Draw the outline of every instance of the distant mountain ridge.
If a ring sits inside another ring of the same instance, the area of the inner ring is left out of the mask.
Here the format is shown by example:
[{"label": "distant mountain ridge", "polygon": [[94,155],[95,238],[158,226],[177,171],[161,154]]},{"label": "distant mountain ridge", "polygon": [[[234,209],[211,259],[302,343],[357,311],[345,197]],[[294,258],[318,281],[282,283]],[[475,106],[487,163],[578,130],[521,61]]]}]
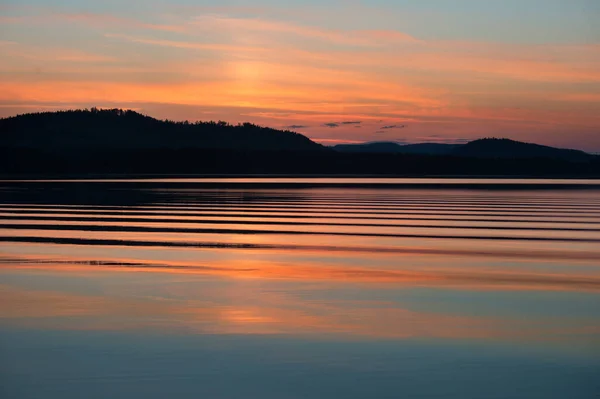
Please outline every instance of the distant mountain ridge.
[{"label": "distant mountain ridge", "polygon": [[503,139],[483,139],[464,144],[425,143],[405,145],[394,143],[373,143],[325,147],[298,133],[267,128],[248,123],[233,125],[223,122],[177,122],[156,119],[136,112],[117,109],[103,110],[82,110],[36,113],[0,119],[0,175],[24,176],[30,174],[41,176],[153,174],[162,175],[216,174],[231,175],[266,174],[434,176],[551,176],[600,178],[600,157],[575,150],[567,150]]},{"label": "distant mountain ridge", "polygon": [[332,148],[337,151],[351,153],[387,153],[410,154],[444,155],[449,154],[461,145],[437,143],[400,144],[393,142],[368,142],[370,143],[354,144],[341,144],[333,146]]},{"label": "distant mountain ridge", "polygon": [[510,159],[511,158],[548,158],[579,162],[584,162],[595,158],[595,156],[579,150],[557,148],[531,143],[526,143],[504,138],[485,138],[472,141],[465,144],[424,143],[404,145],[392,142],[375,142],[359,144],[341,144],[332,147],[335,151],[349,153],[383,153],[406,154],[439,155],[448,155],[465,157]]},{"label": "distant mountain ridge", "polygon": [[103,110],[93,108],[89,110],[81,110],[33,113],[0,119],[0,146],[4,148],[24,148],[61,151],[59,150],[112,149],[124,150],[131,149],[216,149],[261,150],[316,151],[325,150],[323,146],[298,133],[267,128],[248,123],[237,125],[231,125],[225,122],[177,122],[159,120],[134,111],[117,109]]},{"label": "distant mountain ridge", "polygon": [[331,147],[325,147],[296,132],[263,127],[248,123],[233,125],[223,122],[177,122],[156,119],[130,110],[93,108],[89,110],[75,110],[24,114],[12,117],[0,119],[0,147],[6,149],[35,149],[47,151],[102,150],[195,149],[211,150],[276,151],[325,151],[329,148],[342,153],[400,154],[451,156],[486,158],[549,158],[580,163],[598,157],[578,150],[564,149],[505,139],[488,138],[476,140],[465,144],[423,143],[405,145],[392,142],[374,142],[359,144],[342,144]]},{"label": "distant mountain ridge", "polygon": [[488,138],[473,141],[459,147],[453,151],[454,155],[475,157],[496,158],[552,158],[578,162],[591,160],[595,156],[579,150],[558,148],[531,143],[526,143],[503,138]]}]

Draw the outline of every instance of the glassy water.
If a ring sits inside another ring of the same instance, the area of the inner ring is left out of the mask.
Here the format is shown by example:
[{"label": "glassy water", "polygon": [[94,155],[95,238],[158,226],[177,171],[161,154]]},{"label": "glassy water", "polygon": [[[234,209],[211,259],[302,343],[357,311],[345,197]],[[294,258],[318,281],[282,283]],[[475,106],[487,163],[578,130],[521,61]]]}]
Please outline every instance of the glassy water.
[{"label": "glassy water", "polygon": [[600,183],[589,181],[340,179],[210,179],[0,182],[0,398],[274,398],[596,398],[600,393]]}]

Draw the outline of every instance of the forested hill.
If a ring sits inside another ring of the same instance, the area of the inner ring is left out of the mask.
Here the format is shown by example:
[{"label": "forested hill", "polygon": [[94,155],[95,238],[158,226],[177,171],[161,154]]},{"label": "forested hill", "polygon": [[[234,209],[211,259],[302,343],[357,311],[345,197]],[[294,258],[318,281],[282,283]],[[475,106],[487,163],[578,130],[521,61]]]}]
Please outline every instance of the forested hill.
[{"label": "forested hill", "polygon": [[528,143],[502,138],[485,138],[472,141],[465,144],[424,143],[403,145],[392,142],[375,142],[359,144],[349,144],[337,145],[333,147],[337,152],[356,153],[381,153],[443,155],[447,155],[464,157],[510,159],[540,158],[557,159],[578,162],[583,162],[593,160],[595,156],[579,150],[556,148],[532,143]]},{"label": "forested hill", "polygon": [[572,161],[588,161],[596,157],[595,156],[579,150],[550,147],[533,143],[526,143],[508,139],[488,138],[469,142],[453,150],[452,155],[475,157],[492,158],[539,158],[562,159]]},{"label": "forested hill", "polygon": [[224,122],[175,122],[158,120],[133,111],[115,110],[82,110],[26,114],[0,120],[0,175],[7,176],[33,175],[141,174],[275,174],[356,175],[360,174],[416,176],[435,175],[460,176],[575,176],[600,177],[600,157],[578,151],[557,149],[506,140],[485,139],[459,145],[451,145],[424,143],[404,146],[388,145],[353,147],[324,147],[297,133],[266,128],[247,123],[235,126]]},{"label": "forested hill", "polygon": [[317,151],[325,148],[298,133],[267,128],[248,123],[237,125],[231,125],[225,122],[176,122],[159,120],[133,111],[117,109],[103,110],[93,108],[89,110],[77,110],[26,114],[0,119],[0,148],[21,148],[58,151],[63,150],[107,149],[119,150],[136,149],[215,149]]}]

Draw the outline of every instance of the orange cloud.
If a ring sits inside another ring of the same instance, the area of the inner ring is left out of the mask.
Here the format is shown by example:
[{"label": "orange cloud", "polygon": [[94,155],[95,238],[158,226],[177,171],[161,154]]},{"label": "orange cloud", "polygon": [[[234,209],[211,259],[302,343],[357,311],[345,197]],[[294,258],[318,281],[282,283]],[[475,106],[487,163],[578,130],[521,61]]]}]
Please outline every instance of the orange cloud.
[{"label": "orange cloud", "polygon": [[117,61],[117,57],[98,54],[76,49],[62,48],[48,48],[44,46],[24,46],[14,42],[0,42],[0,47],[2,48],[4,55],[12,57],[18,57],[33,61],[61,62],[64,63],[90,63],[94,64],[101,63],[113,63]]},{"label": "orange cloud", "polygon": [[179,48],[187,49],[204,50],[230,52],[250,52],[248,53],[260,52],[264,53],[268,49],[257,47],[252,47],[237,45],[206,43],[178,41],[142,38],[121,34],[114,34],[108,33],[103,36],[110,38],[114,38],[123,39],[135,43],[149,44],[159,46]]},{"label": "orange cloud", "polygon": [[416,39],[409,35],[404,33],[389,31],[372,31],[334,30],[312,26],[304,26],[288,21],[281,21],[253,18],[236,18],[217,15],[203,15],[195,18],[192,26],[206,30],[224,30],[230,32],[248,33],[248,31],[255,32],[264,32],[270,34],[288,34],[327,41],[334,44],[357,46],[376,46],[380,45],[382,40],[389,41],[416,41]]},{"label": "orange cloud", "polygon": [[[577,131],[579,141],[600,143],[592,134],[600,125],[595,106],[600,100],[596,93],[600,80],[600,58],[597,44],[539,45],[422,40],[394,30],[338,30],[264,18],[245,18],[213,14],[189,14],[183,17],[156,15],[153,23],[108,15],[43,13],[33,17],[7,17],[10,24],[73,23],[80,30],[101,28],[101,54],[85,49],[49,43],[38,49],[11,42],[0,42],[0,56],[8,60],[0,69],[0,99],[7,104],[61,103],[70,104],[110,103],[134,107],[139,103],[228,108],[220,118],[241,122],[247,116],[251,121],[274,126],[303,125],[321,125],[338,117],[409,124],[411,128],[402,132],[402,137],[418,139],[427,133],[476,137],[495,133],[535,141],[541,138],[556,145],[566,140],[558,133],[562,131]],[[376,129],[340,129],[327,131],[318,127],[306,132],[329,142],[373,140]],[[160,55],[168,49],[175,49],[166,57]],[[172,117],[164,106],[163,117]]]},{"label": "orange cloud", "polygon": [[[427,107],[440,105],[441,100],[429,97],[422,90],[396,84],[364,79],[351,86],[344,78],[345,73],[337,73],[332,70],[295,67],[277,69],[276,65],[252,62],[241,62],[233,61],[224,65],[220,70],[215,71],[215,80],[205,82],[167,83],[131,83],[87,81],[0,82],[0,99],[8,101],[33,101],[88,102],[92,101],[107,102],[146,102],[154,100],[166,103],[223,106],[252,107],[296,111],[338,112],[347,100],[355,98],[370,99],[383,102],[393,101]],[[307,74],[305,79],[298,81],[303,72]],[[314,101],[320,97],[325,101]]]}]

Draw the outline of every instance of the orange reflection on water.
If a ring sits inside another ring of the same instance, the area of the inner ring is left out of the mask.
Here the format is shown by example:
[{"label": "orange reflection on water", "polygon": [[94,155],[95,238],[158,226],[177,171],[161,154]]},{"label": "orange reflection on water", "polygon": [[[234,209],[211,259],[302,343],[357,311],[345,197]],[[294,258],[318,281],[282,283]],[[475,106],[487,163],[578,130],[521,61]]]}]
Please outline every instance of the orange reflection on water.
[{"label": "orange reflection on water", "polygon": [[234,295],[232,299],[235,303],[226,305],[218,304],[219,300],[229,296],[227,292],[220,293],[221,299],[213,292],[211,298],[168,299],[164,297],[149,297],[95,296],[53,291],[29,290],[0,284],[0,318],[6,323],[22,327],[75,330],[101,330],[114,331],[147,329],[172,333],[222,334],[306,334],[356,336],[376,338],[439,338],[536,339],[564,339],[563,334],[588,334],[600,332],[600,328],[595,324],[587,322],[575,327],[564,327],[559,323],[532,321],[518,319],[478,317],[414,311],[398,307],[397,303],[368,301],[317,301],[303,300],[283,292],[261,292],[258,298],[245,295]]},{"label": "orange reflection on water", "polygon": [[[532,269],[527,268],[527,262],[521,262],[518,269],[508,266],[501,269],[489,268],[470,268],[461,266],[464,256],[440,255],[417,256],[417,258],[393,256],[389,257],[372,255],[373,263],[376,258],[390,261],[376,266],[354,266],[346,264],[337,265],[329,260],[306,262],[307,261],[286,262],[264,259],[259,256],[254,259],[233,258],[200,262],[181,260],[170,260],[164,263],[134,259],[113,259],[109,258],[91,261],[81,258],[71,257],[67,260],[47,259],[36,255],[10,261],[10,268],[53,271],[60,270],[83,276],[105,271],[122,272],[144,272],[175,274],[210,275],[234,279],[312,281],[326,281],[334,283],[371,284],[385,284],[403,287],[441,287],[465,290],[518,290],[529,291],[534,290],[557,291],[600,291],[600,270],[594,267],[588,268],[583,272],[540,270],[536,269],[537,262],[531,262]],[[409,262],[418,260],[422,263],[413,267]],[[423,266],[424,259],[434,266]]]}]

